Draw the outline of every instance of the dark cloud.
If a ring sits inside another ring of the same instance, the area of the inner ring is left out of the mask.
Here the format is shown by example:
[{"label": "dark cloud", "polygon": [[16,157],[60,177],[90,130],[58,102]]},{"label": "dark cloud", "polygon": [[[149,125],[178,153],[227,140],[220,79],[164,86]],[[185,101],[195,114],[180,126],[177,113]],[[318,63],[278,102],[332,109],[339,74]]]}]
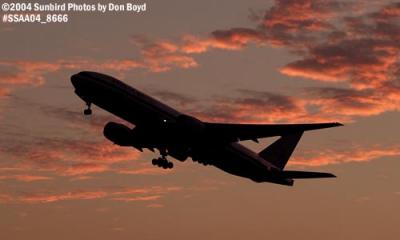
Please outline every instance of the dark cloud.
[{"label": "dark cloud", "polygon": [[168,91],[162,90],[164,91],[149,91],[150,94],[153,95],[159,99],[168,103],[171,103],[175,105],[179,106],[183,108],[189,107],[189,105],[192,105],[196,103],[197,101],[195,98],[181,94],[176,93],[174,92]]}]

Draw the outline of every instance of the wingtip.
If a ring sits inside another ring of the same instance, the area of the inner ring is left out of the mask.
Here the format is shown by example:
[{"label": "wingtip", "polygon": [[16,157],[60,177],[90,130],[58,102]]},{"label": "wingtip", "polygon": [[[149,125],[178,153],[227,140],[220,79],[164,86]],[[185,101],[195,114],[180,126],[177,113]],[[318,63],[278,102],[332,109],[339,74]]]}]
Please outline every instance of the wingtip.
[{"label": "wingtip", "polygon": [[333,174],[329,173],[329,177],[332,178],[337,178],[337,176]]},{"label": "wingtip", "polygon": [[321,178],[337,178],[337,176],[331,173],[322,173],[324,174],[319,177]]},{"label": "wingtip", "polygon": [[323,173],[323,175],[321,175],[321,178],[337,178],[337,176],[331,173]]},{"label": "wingtip", "polygon": [[339,122],[335,122],[334,125],[338,127],[340,126],[344,126],[345,125]]}]

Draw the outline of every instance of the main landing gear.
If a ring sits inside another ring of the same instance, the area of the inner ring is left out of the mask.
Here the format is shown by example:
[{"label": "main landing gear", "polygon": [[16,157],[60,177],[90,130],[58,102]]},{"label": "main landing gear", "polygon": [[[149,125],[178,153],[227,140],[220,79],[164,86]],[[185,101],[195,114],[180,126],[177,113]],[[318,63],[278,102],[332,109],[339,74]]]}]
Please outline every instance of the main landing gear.
[{"label": "main landing gear", "polygon": [[161,167],[165,169],[169,169],[173,168],[173,163],[167,160],[166,158],[167,154],[166,150],[160,150],[161,157],[152,160],[152,164],[156,166]]},{"label": "main landing gear", "polygon": [[88,102],[85,104],[87,105],[87,109],[84,110],[84,115],[91,115],[92,114],[91,105],[91,104],[92,103]]},{"label": "main landing gear", "polygon": [[161,167],[165,169],[169,169],[173,168],[173,163],[169,161],[164,157],[159,157],[161,158],[154,159],[152,160],[152,164],[156,166]]}]

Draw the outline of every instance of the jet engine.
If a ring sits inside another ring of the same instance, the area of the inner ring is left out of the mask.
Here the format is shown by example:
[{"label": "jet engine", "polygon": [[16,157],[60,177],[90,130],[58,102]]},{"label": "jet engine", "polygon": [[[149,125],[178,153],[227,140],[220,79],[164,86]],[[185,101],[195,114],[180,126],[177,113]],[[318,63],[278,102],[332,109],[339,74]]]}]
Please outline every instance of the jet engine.
[{"label": "jet engine", "polygon": [[122,124],[117,123],[113,122],[108,122],[105,126],[103,132],[104,136],[109,140],[115,144],[122,146],[132,146],[132,130],[128,127]]}]

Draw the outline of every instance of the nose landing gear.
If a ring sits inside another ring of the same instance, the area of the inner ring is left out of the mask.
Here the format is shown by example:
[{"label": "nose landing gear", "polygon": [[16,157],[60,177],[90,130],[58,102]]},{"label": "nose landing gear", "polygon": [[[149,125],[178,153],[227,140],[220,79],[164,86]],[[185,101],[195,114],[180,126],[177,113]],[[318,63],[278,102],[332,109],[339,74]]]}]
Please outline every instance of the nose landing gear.
[{"label": "nose landing gear", "polygon": [[86,105],[87,105],[87,109],[85,109],[83,113],[85,114],[83,115],[91,115],[92,113],[91,107],[91,103],[89,102],[87,102]]}]

